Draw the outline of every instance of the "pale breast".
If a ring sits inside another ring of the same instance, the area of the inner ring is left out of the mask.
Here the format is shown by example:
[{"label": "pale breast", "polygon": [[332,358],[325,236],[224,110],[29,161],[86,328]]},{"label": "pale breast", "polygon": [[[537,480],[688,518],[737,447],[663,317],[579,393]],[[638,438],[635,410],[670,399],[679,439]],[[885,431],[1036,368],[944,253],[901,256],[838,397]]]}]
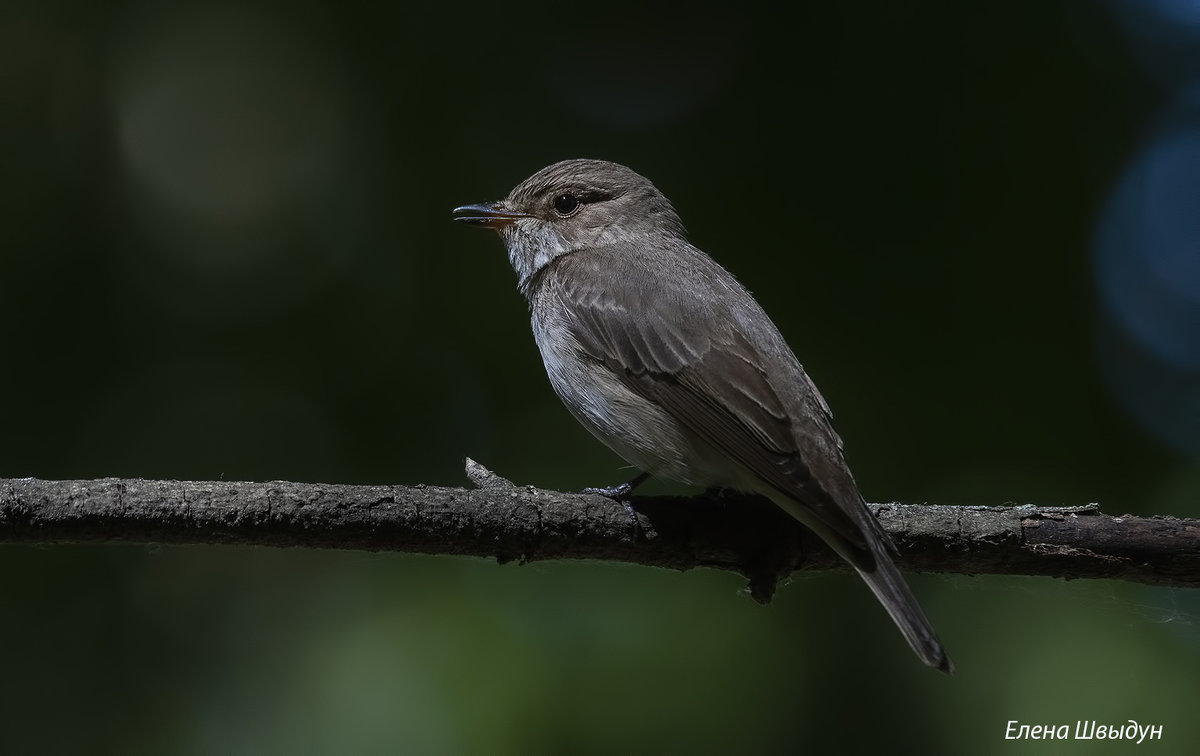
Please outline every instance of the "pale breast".
[{"label": "pale breast", "polygon": [[684,428],[663,409],[625,386],[609,368],[584,354],[570,330],[569,315],[562,302],[554,300],[553,286],[543,286],[531,301],[533,331],[552,387],[569,410],[584,427],[630,464],[651,474],[699,486],[728,486],[740,483],[744,471],[731,468],[729,460]]}]

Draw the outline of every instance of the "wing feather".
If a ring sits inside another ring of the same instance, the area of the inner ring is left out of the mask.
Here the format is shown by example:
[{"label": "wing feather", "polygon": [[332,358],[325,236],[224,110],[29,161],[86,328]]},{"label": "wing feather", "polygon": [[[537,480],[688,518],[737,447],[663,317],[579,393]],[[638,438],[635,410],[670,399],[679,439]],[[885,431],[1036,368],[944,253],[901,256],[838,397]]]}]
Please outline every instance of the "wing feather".
[{"label": "wing feather", "polygon": [[[828,467],[829,459],[806,460],[787,408],[772,382],[765,363],[766,357],[749,336],[737,327],[738,319],[720,309],[726,298],[696,292],[690,297],[672,297],[665,292],[649,290],[636,279],[624,279],[620,299],[593,284],[603,278],[576,271],[557,276],[569,316],[568,325],[585,355],[607,367],[626,387],[666,410],[693,434],[733,460],[773,488],[805,506],[816,519],[860,554],[859,566],[869,567],[874,562],[863,533],[863,523],[837,501],[814,474],[812,466]],[[841,447],[825,416],[818,423],[807,422],[806,430],[829,428],[831,439],[822,439],[816,450]],[[803,403],[819,413],[828,413],[819,395]],[[806,379],[803,390],[789,385],[780,390],[817,392]],[[604,263],[611,265],[621,258],[611,255]],[[574,255],[561,262],[583,263]]]}]

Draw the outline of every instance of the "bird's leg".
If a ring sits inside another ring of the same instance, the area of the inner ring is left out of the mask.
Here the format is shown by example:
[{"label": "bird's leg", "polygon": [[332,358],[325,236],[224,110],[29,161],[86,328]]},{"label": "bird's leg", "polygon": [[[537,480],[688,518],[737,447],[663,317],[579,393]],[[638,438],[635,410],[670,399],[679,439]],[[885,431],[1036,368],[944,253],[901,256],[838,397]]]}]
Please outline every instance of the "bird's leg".
[{"label": "bird's leg", "polygon": [[597,494],[621,503],[631,521],[633,528],[633,541],[637,540],[642,528],[632,504],[631,497],[632,491],[650,477],[650,473],[643,472],[629,481],[619,485],[604,487],[593,487],[585,488],[581,493],[588,494]]},{"label": "bird's leg", "polygon": [[643,472],[631,480],[625,483],[613,486],[603,487],[591,487],[583,489],[582,493],[587,494],[597,494],[612,499],[626,503],[628,510],[628,500],[634,489],[643,483],[651,474],[647,472]]}]

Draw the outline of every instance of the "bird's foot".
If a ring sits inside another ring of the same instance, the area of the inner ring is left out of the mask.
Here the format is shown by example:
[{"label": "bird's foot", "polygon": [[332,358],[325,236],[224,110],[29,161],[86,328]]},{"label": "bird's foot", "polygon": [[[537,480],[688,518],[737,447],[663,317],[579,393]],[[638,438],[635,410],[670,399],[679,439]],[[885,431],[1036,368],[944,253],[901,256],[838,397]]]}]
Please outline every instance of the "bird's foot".
[{"label": "bird's foot", "polygon": [[627,503],[634,490],[649,477],[649,473],[641,473],[632,480],[622,484],[604,487],[591,487],[583,489],[582,493],[587,494],[595,494],[619,501]]},{"label": "bird's foot", "polygon": [[649,477],[649,473],[642,473],[630,481],[619,485],[604,487],[591,487],[583,489],[582,493],[600,495],[620,503],[630,519],[632,526],[632,540],[637,541],[643,530],[631,500],[632,492]]}]

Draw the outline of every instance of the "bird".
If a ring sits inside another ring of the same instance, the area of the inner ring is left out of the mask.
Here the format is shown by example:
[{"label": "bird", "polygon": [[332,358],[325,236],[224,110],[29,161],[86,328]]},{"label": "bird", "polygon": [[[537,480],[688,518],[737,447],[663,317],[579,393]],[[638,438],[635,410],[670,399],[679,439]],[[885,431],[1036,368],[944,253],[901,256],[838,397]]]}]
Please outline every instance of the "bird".
[{"label": "bird", "polygon": [[868,508],[844,458],[843,443],[833,427],[831,410],[773,322],[747,289],[710,256],[689,242],[676,208],[651,181],[626,166],[602,160],[574,159],[550,164],[520,183],[503,200],[455,207],[454,220],[499,232],[531,313],[531,325],[551,386],[574,417],[601,441],[641,472],[632,482],[607,491],[624,497],[650,475],[688,484],[762,494],[817,535],[860,575],[922,662],[949,674],[954,668],[931,623],[892,559],[894,546]]}]

